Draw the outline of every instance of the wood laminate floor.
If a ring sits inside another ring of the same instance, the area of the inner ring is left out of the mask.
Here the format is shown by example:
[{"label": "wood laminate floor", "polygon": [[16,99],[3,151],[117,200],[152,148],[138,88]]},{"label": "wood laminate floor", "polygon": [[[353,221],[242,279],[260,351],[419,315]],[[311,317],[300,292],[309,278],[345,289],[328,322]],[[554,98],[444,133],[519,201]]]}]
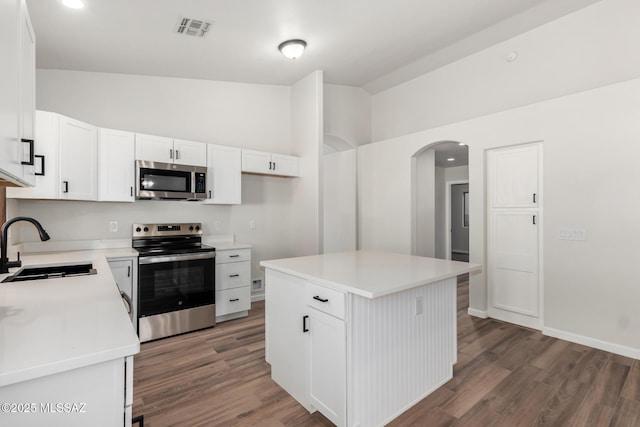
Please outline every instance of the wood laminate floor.
[{"label": "wood laminate floor", "polygon": [[[392,422],[389,426],[459,426],[472,427],[509,426],[560,426],[565,427],[640,426],[640,361],[545,336],[539,332],[490,319],[468,317],[468,282],[463,277],[458,286],[458,362],[455,366],[453,379]],[[264,302],[253,304],[249,317],[222,323],[210,329],[143,344],[140,354],[135,357],[134,380],[134,416],[144,414],[146,427],[177,426],[333,426],[328,420],[318,413],[310,414],[270,379],[270,368],[264,359]]]}]

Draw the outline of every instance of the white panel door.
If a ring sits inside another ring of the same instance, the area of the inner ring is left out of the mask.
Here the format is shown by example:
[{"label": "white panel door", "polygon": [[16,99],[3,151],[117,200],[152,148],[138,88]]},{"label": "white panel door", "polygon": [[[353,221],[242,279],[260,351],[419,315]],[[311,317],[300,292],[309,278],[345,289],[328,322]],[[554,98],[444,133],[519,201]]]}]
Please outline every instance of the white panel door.
[{"label": "white panel door", "polygon": [[344,321],[309,307],[309,328],[310,340],[309,349],[310,367],[309,394],[311,404],[336,425],[341,426],[346,425],[346,329]]},{"label": "white panel door", "polygon": [[208,197],[205,201],[205,204],[241,204],[241,149],[236,147],[231,147],[215,145],[211,144],[207,146],[207,191]]},{"label": "white panel door", "polygon": [[535,208],[539,203],[539,187],[540,145],[536,143],[500,149],[491,150],[488,160],[489,177],[496,185],[493,189],[490,199],[492,208],[511,208],[518,207]]},{"label": "white panel door", "polygon": [[63,116],[59,116],[60,182],[62,199],[81,200],[97,200],[98,187],[97,182],[98,171],[97,166],[97,127]]},{"label": "white panel door", "polygon": [[538,143],[502,148],[488,151],[487,156],[488,179],[487,188],[489,204],[488,209],[488,268],[489,316],[532,328],[541,328],[542,324],[541,239],[542,233],[540,229],[542,223],[541,188],[542,145]]},{"label": "white panel door", "polygon": [[493,211],[490,241],[491,245],[491,274],[493,286],[493,305],[498,308],[537,317],[539,312],[538,253],[539,249],[538,234],[539,233],[537,212]]},{"label": "white panel door", "polygon": [[174,151],[174,163],[179,164],[205,167],[207,164],[207,144],[200,142],[191,141],[176,139],[174,139],[173,147]]},{"label": "white panel door", "polygon": [[135,200],[134,192],[135,180],[135,152],[134,133],[108,129],[99,129],[99,201],[134,202]]},{"label": "white panel door", "polygon": [[157,136],[141,134],[135,134],[135,160],[143,160],[168,163],[173,163],[174,158],[173,143],[173,139]]}]

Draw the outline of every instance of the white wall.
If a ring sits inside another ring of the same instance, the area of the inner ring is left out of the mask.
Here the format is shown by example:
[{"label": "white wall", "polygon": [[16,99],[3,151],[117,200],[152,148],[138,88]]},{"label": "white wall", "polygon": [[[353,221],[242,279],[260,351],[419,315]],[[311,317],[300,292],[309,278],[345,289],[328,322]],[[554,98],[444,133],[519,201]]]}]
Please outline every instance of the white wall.
[{"label": "white wall", "polygon": [[349,86],[325,84],[323,104],[324,113],[323,122],[324,134],[338,137],[348,142],[354,147],[360,145],[371,142],[371,96],[361,88]]},{"label": "white wall", "polygon": [[[51,70],[37,70],[37,108],[61,113],[99,126],[288,154],[292,154],[291,139],[291,91],[289,87],[114,74]],[[253,245],[252,276],[261,277],[258,261],[296,255],[291,242],[290,216],[294,179],[243,175],[242,206],[205,206],[187,202],[153,201],[140,201],[130,204],[82,202],[17,201],[18,214],[39,218],[54,240],[70,240],[130,238],[132,222],[201,221],[206,234],[235,235],[237,241]],[[37,236],[25,227],[21,227],[20,241],[37,240]],[[109,220],[119,220],[119,233],[108,233]],[[256,229],[249,229],[249,220],[256,220]],[[215,220],[220,220],[220,229],[215,229]]]},{"label": "white wall", "polygon": [[[378,141],[438,126],[488,114],[634,78],[640,77],[640,55],[636,54],[640,37],[638,18],[640,14],[640,3],[636,0],[603,0],[592,5],[523,34],[373,96],[372,101],[373,140]],[[506,62],[506,55],[515,49],[520,54],[515,62]]]},{"label": "white wall", "polygon": [[323,236],[324,241],[323,248],[323,253],[328,253],[355,250],[357,245],[356,223],[357,219],[356,200],[356,149],[323,155],[324,180],[323,191],[324,191],[323,206],[324,213]]},{"label": "white wall", "polygon": [[412,236],[415,240],[412,246],[412,254],[420,256],[435,257],[435,245],[436,239],[435,235],[436,205],[436,178],[435,155],[434,150],[430,149],[422,152],[416,156],[412,163],[415,175],[415,180],[414,209],[412,221],[415,223],[414,232]]},{"label": "white wall", "polygon": [[285,86],[264,85],[162,77],[38,69],[36,81],[37,109],[57,112],[98,126],[225,145],[290,154],[291,149],[290,130],[290,88]]},{"label": "white wall", "polygon": [[[485,150],[492,148],[542,140],[544,146],[543,173],[543,211],[544,331],[640,359],[640,311],[638,307],[640,292],[634,267],[640,254],[638,247],[628,236],[640,236],[640,192],[635,191],[635,183],[640,182],[640,169],[637,165],[640,154],[640,79],[616,84],[363,146],[358,148],[360,221],[360,244],[362,249],[384,249],[405,253],[411,250],[410,216],[411,212],[411,155],[429,144],[444,140],[465,142],[469,145],[470,217],[470,261],[486,265],[484,225],[485,221]],[[486,277],[484,273],[471,277],[470,308],[480,311],[486,310]],[[558,230],[563,227],[586,228],[586,241],[558,240]]]},{"label": "white wall", "polygon": [[300,170],[301,178],[292,178],[292,184],[290,228],[291,246],[297,256],[317,254],[322,252],[323,237],[323,207],[322,203],[323,193],[323,171],[322,166],[323,146],[323,71],[315,71],[292,86],[291,91],[291,138],[294,155],[301,156],[300,163]]}]

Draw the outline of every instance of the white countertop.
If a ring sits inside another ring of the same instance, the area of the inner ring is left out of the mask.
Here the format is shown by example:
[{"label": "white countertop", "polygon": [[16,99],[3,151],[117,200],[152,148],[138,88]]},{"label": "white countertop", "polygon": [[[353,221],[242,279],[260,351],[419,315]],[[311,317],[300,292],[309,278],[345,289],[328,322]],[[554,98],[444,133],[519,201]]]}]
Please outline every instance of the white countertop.
[{"label": "white countertop", "polygon": [[264,267],[289,274],[311,281],[368,298],[376,298],[454,277],[463,274],[481,271],[481,266],[476,264],[376,251],[353,251],[347,252],[264,261],[259,264]]},{"label": "white countertop", "polygon": [[[98,274],[86,276],[8,283],[0,283],[0,386],[6,385],[86,366],[139,353],[140,344],[108,265],[107,258],[137,257],[137,252],[130,248],[23,255],[23,266],[86,262],[92,262]],[[9,274],[0,274],[1,281]]]}]

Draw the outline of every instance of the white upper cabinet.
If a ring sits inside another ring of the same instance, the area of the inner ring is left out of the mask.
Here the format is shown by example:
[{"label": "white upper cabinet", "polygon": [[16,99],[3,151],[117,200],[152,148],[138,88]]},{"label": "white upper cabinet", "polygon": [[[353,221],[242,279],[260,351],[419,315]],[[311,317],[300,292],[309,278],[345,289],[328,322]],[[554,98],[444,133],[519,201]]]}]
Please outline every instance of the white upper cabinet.
[{"label": "white upper cabinet", "polygon": [[199,142],[178,139],[174,139],[174,163],[184,165],[203,166],[203,167],[207,165],[207,144]]},{"label": "white upper cabinet", "polygon": [[491,199],[491,208],[534,208],[538,206],[540,201],[539,183],[540,153],[539,144],[526,144],[526,145],[494,150],[489,160],[489,166],[490,180],[495,183],[500,183],[493,190]]},{"label": "white upper cabinet", "polygon": [[59,117],[56,113],[41,111],[36,111],[35,118],[35,138],[38,142],[35,160],[35,165],[36,181],[34,187],[14,188],[7,188],[7,198],[38,199],[60,199],[60,189],[58,173],[58,163],[59,159],[58,144],[58,139]]},{"label": "white upper cabinet", "polygon": [[252,150],[248,150],[242,149],[242,172],[295,177],[299,176],[299,157],[284,155]]},{"label": "white upper cabinet", "polygon": [[236,147],[232,147],[209,144],[207,147],[207,198],[204,203],[207,204],[241,204],[241,149]]},{"label": "white upper cabinet", "polygon": [[78,200],[98,200],[97,169],[97,127],[63,116],[59,116],[59,155],[61,195],[61,199]]},{"label": "white upper cabinet", "polygon": [[135,160],[143,160],[168,163],[173,163],[173,139],[164,137],[135,133]]},{"label": "white upper cabinet", "polygon": [[33,165],[34,138],[35,78],[35,37],[28,14],[25,1],[4,1],[0,3],[0,55],[3,64],[0,68],[0,134],[0,184],[3,180],[21,186],[29,186],[34,184],[35,180]]},{"label": "white upper cabinet", "polygon": [[135,202],[134,190],[135,180],[135,143],[134,134],[130,132],[108,129],[99,129],[99,201]]},{"label": "white upper cabinet", "polygon": [[145,160],[157,162],[170,163],[197,166],[206,166],[207,157],[206,150],[206,144],[199,142],[189,141],[149,135],[141,134],[135,134],[135,156],[136,160]]}]

